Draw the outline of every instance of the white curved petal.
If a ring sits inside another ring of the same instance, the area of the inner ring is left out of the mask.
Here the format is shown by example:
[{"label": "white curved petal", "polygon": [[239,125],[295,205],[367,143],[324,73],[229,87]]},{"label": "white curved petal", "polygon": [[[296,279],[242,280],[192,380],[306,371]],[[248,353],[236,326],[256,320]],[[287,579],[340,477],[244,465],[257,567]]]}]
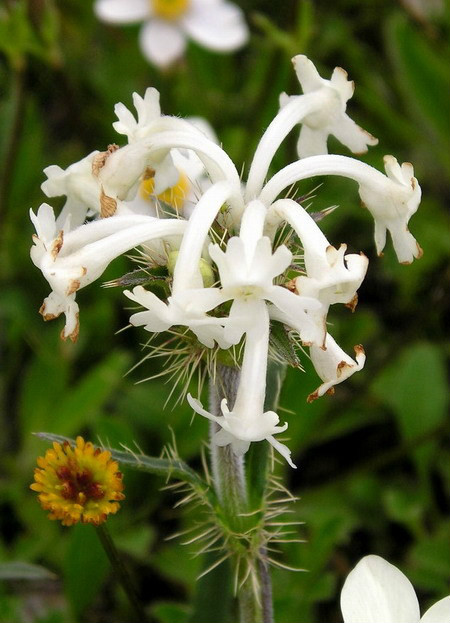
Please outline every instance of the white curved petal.
[{"label": "white curved petal", "polygon": [[292,468],[296,469],[297,467],[293,462],[291,458],[291,452],[289,448],[284,444],[275,439],[271,434],[270,436],[266,437],[267,441],[281,454]]},{"label": "white curved petal", "polygon": [[419,604],[413,586],[402,572],[379,556],[370,555],[362,559],[350,573],[345,582],[341,595],[341,609],[345,623],[418,623],[420,618]]},{"label": "white curved petal", "polygon": [[160,67],[166,67],[181,57],[185,50],[186,43],[184,35],[177,26],[168,22],[155,18],[153,18],[142,27],[139,36],[139,41],[141,49],[145,57],[151,62]]},{"label": "white curved petal", "polygon": [[373,146],[378,144],[378,140],[369,133],[354,122],[348,115],[345,114],[340,117],[338,122],[330,128],[330,133],[334,135],[340,142],[354,153],[357,154],[362,154],[367,152],[369,146]]},{"label": "white curved petal", "polygon": [[248,28],[245,22],[242,11],[234,4],[224,2],[209,6],[201,5],[193,6],[191,10],[183,16],[180,23],[187,34],[195,41],[206,48],[217,51],[229,51],[234,50],[242,46],[247,42],[249,35]]},{"label": "white curved petal", "polygon": [[103,21],[115,24],[128,23],[133,23],[145,20],[150,16],[150,2],[147,0],[97,0],[94,5],[94,10],[98,18]]},{"label": "white curved petal", "polygon": [[437,602],[427,610],[420,620],[420,623],[450,623],[450,595]]}]

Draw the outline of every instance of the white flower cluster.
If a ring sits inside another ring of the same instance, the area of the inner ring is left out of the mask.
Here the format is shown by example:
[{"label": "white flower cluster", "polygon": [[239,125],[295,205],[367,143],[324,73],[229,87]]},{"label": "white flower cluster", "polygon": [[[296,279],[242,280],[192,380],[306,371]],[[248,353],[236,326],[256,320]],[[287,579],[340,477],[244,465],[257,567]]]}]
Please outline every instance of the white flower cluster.
[{"label": "white flower cluster", "polygon": [[[311,358],[322,383],[308,400],[318,398],[362,368],[366,357],[361,346],[355,346],[355,360],[342,351],[327,330],[327,314],[331,304],[342,303],[353,308],[369,262],[363,254],[347,254],[345,243],[336,248],[329,243],[316,222],[298,202],[282,195],[296,181],[320,175],[340,175],[357,181],[361,198],[375,219],[375,240],[378,252],[382,252],[389,229],[399,261],[408,264],[422,253],[407,224],[419,205],[421,191],[410,164],[399,165],[393,156],[385,156],[386,175],[350,157],[327,154],[327,137],[331,133],[352,150],[360,153],[377,142],[346,115],[346,104],[354,89],[342,69],[336,68],[330,81],[322,79],[309,59],[299,55],[292,60],[305,94],[282,98],[280,111],[264,133],[251,164],[246,185],[242,183],[234,163],[199,123],[161,115],[158,93],[149,87],[143,98],[134,93],[136,117],[122,104],[117,104],[115,129],[129,139],[126,146],[110,145],[105,152],[95,152],[64,170],[54,165],[45,169],[48,179],[41,187],[48,196],[66,195],[67,201],[57,220],[47,203],[31,216],[36,229],[31,256],[53,289],[40,310],[46,321],[64,313],[67,320],[61,337],[76,340],[79,326],[76,292],[99,277],[114,258],[142,244],[155,263],[170,265],[170,294],[164,300],[141,285],[124,294],[145,309],[131,316],[130,323],[156,333],[178,325],[189,328],[204,347],[226,349],[243,342],[244,353],[237,397],[233,405],[222,402],[220,416],[207,412],[195,398],[187,397],[194,411],[221,425],[213,441],[220,445],[230,444],[237,455],[245,453],[252,441],[268,440],[292,465],[289,449],[273,437],[286,429],[275,412],[263,412],[271,320],[282,323],[310,348]],[[265,181],[274,155],[286,135],[300,123],[299,159]],[[301,266],[279,233],[290,227],[303,250]],[[171,206],[171,214],[157,209],[160,203]]]}]

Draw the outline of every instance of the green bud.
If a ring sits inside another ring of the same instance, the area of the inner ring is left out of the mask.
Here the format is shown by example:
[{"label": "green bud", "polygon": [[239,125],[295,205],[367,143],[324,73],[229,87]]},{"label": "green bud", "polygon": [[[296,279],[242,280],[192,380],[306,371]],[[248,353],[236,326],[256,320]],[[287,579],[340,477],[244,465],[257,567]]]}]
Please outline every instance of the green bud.
[{"label": "green bud", "polygon": [[[205,259],[201,258],[199,262],[199,269],[202,276],[203,284],[204,287],[211,287],[215,280],[214,274],[213,270],[211,266]],[[172,251],[168,254],[167,267],[168,271],[170,275],[173,275],[179,251],[175,250],[176,251]]]}]

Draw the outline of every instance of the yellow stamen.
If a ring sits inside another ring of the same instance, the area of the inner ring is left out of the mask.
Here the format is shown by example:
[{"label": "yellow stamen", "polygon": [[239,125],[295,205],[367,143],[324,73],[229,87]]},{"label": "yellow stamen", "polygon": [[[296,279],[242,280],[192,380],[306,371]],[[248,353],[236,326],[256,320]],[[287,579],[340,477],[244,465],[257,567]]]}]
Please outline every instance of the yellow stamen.
[{"label": "yellow stamen", "polygon": [[175,20],[185,13],[189,7],[190,0],[150,0],[151,7],[155,15],[164,19],[171,20]]},{"label": "yellow stamen", "polygon": [[47,450],[45,456],[37,459],[38,468],[35,469],[34,483],[29,487],[39,493],[38,497],[42,507],[50,512],[49,519],[61,520],[63,525],[69,526],[80,522],[98,525],[107,519],[108,514],[117,512],[120,500],[124,499],[122,475],[118,470],[118,463],[112,460],[110,452],[95,448],[92,443],[86,441],[78,436],[74,448],[67,442],[61,444],[54,442],[52,449]]},{"label": "yellow stamen", "polygon": [[[158,199],[172,206],[177,212],[182,210],[190,185],[188,178],[184,172],[180,171],[178,181],[174,186],[167,189],[156,197]],[[150,176],[143,179],[140,188],[140,194],[144,199],[149,200],[155,198],[154,189],[154,177]]]}]

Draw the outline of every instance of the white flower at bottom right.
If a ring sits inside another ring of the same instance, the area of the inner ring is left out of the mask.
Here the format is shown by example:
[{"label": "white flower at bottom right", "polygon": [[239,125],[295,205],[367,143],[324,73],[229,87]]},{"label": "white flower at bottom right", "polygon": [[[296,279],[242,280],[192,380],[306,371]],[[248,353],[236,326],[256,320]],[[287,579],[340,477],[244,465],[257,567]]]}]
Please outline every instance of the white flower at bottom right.
[{"label": "white flower at bottom right", "polygon": [[363,558],[349,574],[344,584],[341,594],[341,607],[344,623],[450,623],[450,595],[432,605],[421,618],[419,604],[414,588],[406,576],[398,569],[379,556],[370,555]]}]

